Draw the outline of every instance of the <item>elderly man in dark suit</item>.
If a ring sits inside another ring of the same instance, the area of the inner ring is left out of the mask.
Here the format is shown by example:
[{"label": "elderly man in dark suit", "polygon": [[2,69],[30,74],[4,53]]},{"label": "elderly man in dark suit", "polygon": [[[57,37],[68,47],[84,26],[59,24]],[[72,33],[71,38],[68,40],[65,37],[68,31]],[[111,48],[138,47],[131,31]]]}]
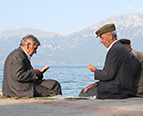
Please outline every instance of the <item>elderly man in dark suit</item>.
[{"label": "elderly man in dark suit", "polygon": [[134,75],[133,82],[134,91],[134,95],[138,97],[143,97],[143,53],[139,51],[132,49],[131,45],[131,41],[128,39],[121,39],[119,40],[123,45],[129,52],[132,58],[133,62],[133,71]]},{"label": "elderly man in dark suit", "polygon": [[33,55],[33,54],[37,52],[38,47],[40,44],[40,43],[37,38],[32,35],[27,35],[21,40],[20,47],[17,49],[16,49],[9,54],[5,61],[4,68],[4,75],[2,88],[2,92],[4,96],[9,97],[14,97],[16,96],[20,98],[21,97],[41,97],[52,96],[60,94],[61,95],[62,93],[60,84],[55,80],[48,79],[46,80],[43,79],[43,74],[49,67],[50,66],[46,66],[43,70],[33,69],[32,65],[31,67],[30,59]]},{"label": "elderly man in dark suit", "polygon": [[121,99],[130,97],[133,93],[133,63],[131,57],[129,53],[122,44],[118,41],[117,42],[117,37],[114,24],[109,24],[105,25],[98,30],[96,32],[97,37],[100,36],[100,43],[103,43],[104,46],[108,48],[105,62],[105,65],[102,71],[90,64],[88,64],[88,69],[89,67],[90,71],[94,72],[94,76],[95,80],[99,80],[99,82],[92,84],[91,84],[82,90],[79,96],[86,97],[91,96],[95,96],[100,99]]}]

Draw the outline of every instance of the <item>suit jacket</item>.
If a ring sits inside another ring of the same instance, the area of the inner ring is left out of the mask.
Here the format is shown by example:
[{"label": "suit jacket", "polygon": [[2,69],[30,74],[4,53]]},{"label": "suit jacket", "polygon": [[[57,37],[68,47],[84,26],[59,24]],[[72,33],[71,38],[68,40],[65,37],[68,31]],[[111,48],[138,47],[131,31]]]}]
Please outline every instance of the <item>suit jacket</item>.
[{"label": "suit jacket", "polygon": [[130,55],[131,54],[133,60],[134,70],[134,84],[133,82],[134,90],[134,95],[138,96],[139,97],[143,97],[143,53],[139,51],[137,51],[133,49],[130,51]]},{"label": "suit jacket", "polygon": [[103,69],[104,70],[100,70],[96,69],[94,75],[95,79],[100,81],[99,82],[97,89],[98,94],[98,98],[103,99],[117,99],[128,98],[126,97],[132,96],[133,92],[133,64],[132,59],[129,53],[122,44],[118,41],[116,42],[115,42],[108,52],[106,56],[105,65]]},{"label": "suit jacket", "polygon": [[25,53],[21,47],[17,48],[19,49],[16,49],[9,54],[5,61],[4,68],[4,73],[2,89],[3,95],[7,97],[16,97],[14,96],[21,97],[25,96],[29,97],[33,97],[34,91],[34,82],[36,82],[36,76],[35,72],[32,67],[29,60],[28,59]]}]

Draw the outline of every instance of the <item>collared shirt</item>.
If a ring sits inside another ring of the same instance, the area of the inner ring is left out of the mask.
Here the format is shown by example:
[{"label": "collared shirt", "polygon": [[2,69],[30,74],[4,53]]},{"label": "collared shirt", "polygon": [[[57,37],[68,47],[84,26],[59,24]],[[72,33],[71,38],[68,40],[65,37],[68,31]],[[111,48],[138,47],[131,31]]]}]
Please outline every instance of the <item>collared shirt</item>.
[{"label": "collared shirt", "polygon": [[29,62],[31,58],[27,52],[21,47],[27,56],[27,57],[29,60]]},{"label": "collared shirt", "polygon": [[110,50],[114,43],[118,41],[119,40],[116,40],[113,42],[112,43],[107,49],[107,52]]}]

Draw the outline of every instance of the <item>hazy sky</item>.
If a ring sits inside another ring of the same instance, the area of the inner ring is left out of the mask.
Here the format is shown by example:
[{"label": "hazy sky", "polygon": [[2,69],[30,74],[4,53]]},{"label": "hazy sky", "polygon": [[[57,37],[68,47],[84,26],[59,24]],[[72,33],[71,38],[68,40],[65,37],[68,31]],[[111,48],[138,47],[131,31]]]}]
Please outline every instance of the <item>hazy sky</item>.
[{"label": "hazy sky", "polygon": [[33,28],[47,31],[59,33],[65,35],[71,34],[72,33],[78,30],[85,28],[102,20],[108,17],[113,15],[117,15],[129,13],[138,13],[143,14],[143,0],[0,0],[0,31],[5,30],[17,29],[24,28]]}]

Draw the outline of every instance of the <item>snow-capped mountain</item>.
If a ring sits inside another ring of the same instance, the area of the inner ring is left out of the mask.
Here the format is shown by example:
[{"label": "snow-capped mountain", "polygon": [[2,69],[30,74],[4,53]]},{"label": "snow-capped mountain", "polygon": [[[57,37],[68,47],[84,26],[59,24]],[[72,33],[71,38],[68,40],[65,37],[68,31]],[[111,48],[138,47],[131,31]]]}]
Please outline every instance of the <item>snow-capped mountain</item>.
[{"label": "snow-capped mountain", "polygon": [[99,22],[84,29],[75,32],[67,36],[62,35],[57,33],[49,32],[35,29],[25,28],[21,29],[13,30],[0,31],[0,62],[3,63],[8,54],[14,49],[19,47],[20,42],[23,37],[28,34],[31,34],[35,36],[40,40],[41,44],[41,45],[38,50],[38,52],[32,59],[32,63],[36,65],[55,64],[82,64],[91,63],[95,65],[103,65],[106,53],[106,49],[100,42],[99,38],[96,38],[95,31],[101,27],[102,26],[108,23],[114,23],[116,26],[116,28],[118,39],[125,38],[127,38],[131,40],[132,44],[132,48],[143,52],[142,44],[143,42],[143,14],[124,14],[120,15],[117,15],[111,16]]}]

